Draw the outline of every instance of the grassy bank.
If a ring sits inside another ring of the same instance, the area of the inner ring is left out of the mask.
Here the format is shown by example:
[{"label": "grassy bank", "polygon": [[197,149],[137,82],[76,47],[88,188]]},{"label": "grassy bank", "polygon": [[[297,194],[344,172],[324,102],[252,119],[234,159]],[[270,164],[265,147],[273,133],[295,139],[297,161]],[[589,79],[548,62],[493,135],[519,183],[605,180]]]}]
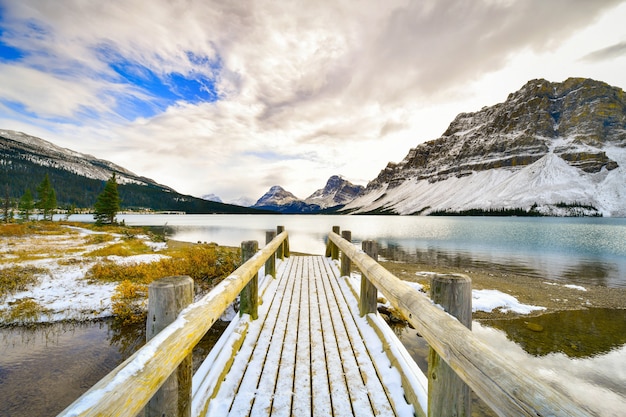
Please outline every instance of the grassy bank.
[{"label": "grassy bank", "polygon": [[[171,241],[167,242],[164,236],[154,234],[144,227],[96,226],[92,224],[64,222],[33,222],[31,223],[0,225],[0,321],[7,323],[23,323],[63,319],[64,310],[71,319],[92,318],[104,314],[112,314],[124,324],[144,320],[148,284],[158,278],[174,275],[189,275],[194,279],[197,292],[206,292],[237,267],[240,259],[239,249],[204,243],[195,244]],[[95,302],[80,308],[83,296],[89,297],[90,286],[95,297],[100,297],[100,306]],[[57,292],[53,298],[47,296]]]}]

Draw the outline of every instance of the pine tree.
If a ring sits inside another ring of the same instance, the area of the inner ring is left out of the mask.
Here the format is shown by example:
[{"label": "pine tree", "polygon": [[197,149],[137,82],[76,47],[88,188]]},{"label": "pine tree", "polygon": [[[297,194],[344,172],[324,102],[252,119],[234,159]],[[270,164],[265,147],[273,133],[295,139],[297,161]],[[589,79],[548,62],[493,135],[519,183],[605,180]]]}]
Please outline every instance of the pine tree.
[{"label": "pine tree", "polygon": [[21,221],[28,221],[29,218],[34,208],[34,201],[30,189],[26,189],[25,193],[23,195],[20,200],[19,205],[19,212]]},{"label": "pine tree", "polygon": [[36,205],[38,209],[42,210],[43,214],[43,220],[51,220],[57,205],[56,194],[51,184],[47,173],[44,179],[37,189],[37,193],[39,199]]},{"label": "pine tree", "polygon": [[9,189],[9,185],[5,183],[5,197],[2,205],[3,207],[3,222],[8,223],[10,219],[10,214],[9,216],[10,209],[11,203],[10,205]]},{"label": "pine tree", "polygon": [[101,194],[97,198],[94,208],[94,219],[96,220],[96,224],[115,224],[115,217],[120,208],[120,201],[115,174],[114,172],[112,176],[106,183],[105,187]]}]

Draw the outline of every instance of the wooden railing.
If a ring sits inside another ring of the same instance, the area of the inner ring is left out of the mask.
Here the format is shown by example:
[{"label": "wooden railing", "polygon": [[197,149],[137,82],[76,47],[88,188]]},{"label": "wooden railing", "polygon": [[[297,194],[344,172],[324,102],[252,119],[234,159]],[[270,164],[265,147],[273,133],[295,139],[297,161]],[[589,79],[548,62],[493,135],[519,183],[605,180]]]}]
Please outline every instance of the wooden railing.
[{"label": "wooden railing", "polygon": [[[256,292],[258,273],[262,266],[271,267],[270,261],[277,253],[278,257],[288,256],[288,233],[279,225],[278,235],[259,251],[249,242],[242,243],[242,258],[246,262],[216,286],[210,293],[181,311],[172,323],[159,332],[134,354],[97,383],[89,390],[63,411],[58,416],[106,416],[135,417],[143,410],[153,396],[166,381],[190,355],[194,347],[234,300],[242,292],[243,312],[255,317],[257,301],[253,296]],[[247,255],[246,248],[254,247]],[[148,326],[150,329],[150,316]]]},{"label": "wooden railing", "polygon": [[[588,416],[592,414],[576,400],[546,384],[535,376],[504,358],[479,339],[463,324],[405,282],[397,278],[364,252],[367,248],[360,250],[350,242],[350,232],[343,232],[344,239],[338,234],[339,228],[335,226],[330,234],[326,255],[337,259],[339,250],[342,254],[342,275],[349,274],[351,261],[362,273],[361,299],[364,300],[361,314],[372,312],[372,298],[376,300],[375,291],[373,298],[371,286],[375,287],[408,321],[426,340],[430,346],[473,391],[500,416]],[[431,389],[432,380],[439,376],[439,372],[428,369],[429,387],[428,410],[422,410],[430,416],[453,415],[440,409],[439,401],[434,399]],[[458,415],[469,415],[469,408],[458,411]],[[455,400],[455,394],[449,396],[448,400]]]}]

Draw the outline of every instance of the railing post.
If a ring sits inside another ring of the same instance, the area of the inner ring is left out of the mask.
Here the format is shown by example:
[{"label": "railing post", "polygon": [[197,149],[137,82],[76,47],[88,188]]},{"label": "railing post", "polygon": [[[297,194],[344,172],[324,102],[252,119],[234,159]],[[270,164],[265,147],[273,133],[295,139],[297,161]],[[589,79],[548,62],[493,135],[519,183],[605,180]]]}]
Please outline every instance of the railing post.
[{"label": "railing post", "polygon": [[[341,276],[348,276],[350,275],[351,265],[351,261],[349,257],[344,253],[342,251],[341,264]],[[351,242],[351,231],[344,230],[341,235],[343,239],[348,240],[346,241]]]},{"label": "railing post", "polygon": [[[241,292],[240,297],[240,315],[249,314],[253,320],[258,319],[258,271]],[[251,258],[258,250],[258,241],[245,241],[241,243],[242,264]]]},{"label": "railing post", "polygon": [[[279,247],[277,250],[276,255],[276,257],[282,259],[280,260],[284,260],[285,254],[285,243],[283,242]],[[284,226],[277,226],[277,236],[285,230]]]},{"label": "railing post", "polygon": [[[432,347],[429,352],[428,387],[428,416],[450,416],[469,417],[471,413],[471,400],[469,388],[453,370],[442,359]],[[446,312],[455,317],[465,326],[471,330],[472,306],[471,279],[465,275],[457,274],[438,275],[433,276],[431,283],[431,298],[434,303],[442,306]]]},{"label": "railing post", "polygon": [[[273,253],[268,259],[265,264],[265,275],[270,275],[275,278],[276,276],[276,270],[275,265],[276,253]],[[266,234],[266,244],[270,243],[276,236],[276,232],[274,231],[267,231]]]},{"label": "railing post", "polygon": [[[360,290],[359,307],[360,315],[363,316],[370,313],[375,313],[377,310],[377,289],[362,272]],[[375,261],[378,262],[378,251],[377,242],[369,240],[362,242],[362,250]]]},{"label": "railing post", "polygon": [[[148,313],[146,327],[146,340],[150,340],[176,319],[179,313],[186,307],[193,302],[193,280],[188,276],[174,276],[160,279],[151,283],[148,288]],[[191,411],[192,355],[189,354],[155,394],[145,407],[145,417],[190,417]]]},{"label": "railing post", "polygon": [[[339,249],[337,245],[331,243],[331,258],[336,261],[339,257]],[[332,231],[337,234],[340,234],[340,226],[332,226]]]}]

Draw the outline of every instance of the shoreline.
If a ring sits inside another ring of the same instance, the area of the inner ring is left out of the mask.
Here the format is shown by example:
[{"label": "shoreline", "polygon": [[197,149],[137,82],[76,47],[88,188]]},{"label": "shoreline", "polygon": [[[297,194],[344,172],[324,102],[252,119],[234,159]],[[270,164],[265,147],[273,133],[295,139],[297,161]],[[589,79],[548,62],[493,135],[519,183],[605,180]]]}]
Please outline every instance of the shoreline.
[{"label": "shoreline", "polygon": [[531,317],[564,310],[580,310],[593,308],[626,309],[626,288],[614,288],[592,285],[571,285],[565,282],[543,279],[485,268],[439,267],[421,263],[389,261],[380,261],[379,263],[400,279],[421,284],[428,290],[430,283],[430,276],[434,273],[463,274],[472,278],[472,290],[493,289],[516,297],[521,303],[544,307],[546,309],[534,311],[528,314],[521,314],[510,312],[503,312],[497,309],[491,312],[477,311],[473,312],[473,319],[477,320],[506,319],[512,319],[520,317]]}]

